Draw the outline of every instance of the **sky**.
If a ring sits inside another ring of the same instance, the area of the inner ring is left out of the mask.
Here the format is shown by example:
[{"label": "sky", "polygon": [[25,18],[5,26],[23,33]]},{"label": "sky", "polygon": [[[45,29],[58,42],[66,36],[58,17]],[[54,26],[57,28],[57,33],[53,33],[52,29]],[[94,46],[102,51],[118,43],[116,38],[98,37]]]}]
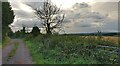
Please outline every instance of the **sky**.
[{"label": "sky", "polygon": [[[63,22],[63,28],[66,34],[67,33],[80,33],[97,32],[97,30],[101,30],[103,32],[118,32],[118,1],[120,0],[102,0],[98,1],[94,0],[63,0],[51,0],[53,3],[54,4],[61,8],[62,12],[60,12],[65,14],[65,18]],[[41,21],[35,15],[32,8],[39,8],[41,6],[41,2],[35,2],[35,0],[31,2],[25,1],[27,2],[22,2],[22,0],[19,0],[19,2],[17,2],[13,0],[9,0],[10,3],[13,11],[14,11],[15,18],[13,23],[11,25],[13,26],[10,26],[13,32],[20,30],[23,26],[27,27],[26,29],[30,31],[31,31],[33,26],[37,25],[40,28],[42,28]],[[29,5],[31,6],[28,6]]]}]

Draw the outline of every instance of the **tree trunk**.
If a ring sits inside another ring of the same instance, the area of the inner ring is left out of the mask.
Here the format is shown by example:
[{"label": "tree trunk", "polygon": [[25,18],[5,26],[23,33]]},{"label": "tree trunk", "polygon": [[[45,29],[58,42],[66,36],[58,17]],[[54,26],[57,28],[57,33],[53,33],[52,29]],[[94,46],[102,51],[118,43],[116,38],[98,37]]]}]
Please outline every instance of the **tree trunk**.
[{"label": "tree trunk", "polygon": [[50,29],[50,24],[48,22],[47,27],[47,34],[52,34],[51,30]]}]

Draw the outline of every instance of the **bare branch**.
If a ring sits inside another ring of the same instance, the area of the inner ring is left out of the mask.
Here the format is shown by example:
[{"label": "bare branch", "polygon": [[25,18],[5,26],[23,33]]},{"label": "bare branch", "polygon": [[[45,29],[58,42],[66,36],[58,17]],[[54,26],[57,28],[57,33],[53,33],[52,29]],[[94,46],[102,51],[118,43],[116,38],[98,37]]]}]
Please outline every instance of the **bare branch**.
[{"label": "bare branch", "polygon": [[[43,3],[43,7],[40,8],[42,9],[33,9],[36,11],[34,12],[36,16],[37,14],[37,17],[41,20],[43,20],[43,23],[40,23],[43,25],[43,29],[44,27],[47,33],[51,33],[51,31],[53,31],[55,29],[60,29],[63,21],[64,20],[64,16],[65,15],[61,16],[59,14],[60,12],[60,8],[59,8],[51,3],[52,2],[48,2],[48,0],[44,2]],[[55,15],[59,15],[60,16],[57,16]],[[57,17],[54,17],[55,16]]]}]

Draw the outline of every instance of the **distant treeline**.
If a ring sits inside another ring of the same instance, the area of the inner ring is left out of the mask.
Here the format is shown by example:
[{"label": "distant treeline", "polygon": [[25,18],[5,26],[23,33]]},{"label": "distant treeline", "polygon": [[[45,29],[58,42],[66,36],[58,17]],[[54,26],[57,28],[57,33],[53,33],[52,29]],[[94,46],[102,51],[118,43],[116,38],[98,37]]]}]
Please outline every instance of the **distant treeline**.
[{"label": "distant treeline", "polygon": [[[99,33],[73,33],[69,34],[61,34],[64,35],[73,35],[86,36],[97,36],[98,34]],[[116,32],[104,33],[105,32],[99,34],[101,35],[102,36],[119,36],[120,35],[119,31],[118,33]]]}]

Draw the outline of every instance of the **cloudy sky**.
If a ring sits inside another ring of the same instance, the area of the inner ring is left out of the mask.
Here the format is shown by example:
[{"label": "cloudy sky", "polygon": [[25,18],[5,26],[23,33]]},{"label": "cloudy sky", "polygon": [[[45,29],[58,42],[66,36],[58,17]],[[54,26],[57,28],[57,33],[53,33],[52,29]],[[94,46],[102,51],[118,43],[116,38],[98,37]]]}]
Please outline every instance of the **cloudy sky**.
[{"label": "cloudy sky", "polygon": [[[64,27],[62,28],[64,29],[66,33],[75,33],[92,32],[96,32],[97,30],[101,30],[103,32],[118,32],[118,1],[120,0],[102,0],[98,1],[94,0],[63,0],[51,0],[54,4],[61,8],[63,14],[64,12],[65,14],[65,19],[63,23]],[[12,25],[11,29],[15,32],[16,31],[22,29],[23,26],[27,27],[27,29],[31,30],[31,28],[35,25],[36,25],[40,28],[42,27],[41,22],[35,15],[33,10],[31,9],[34,8],[39,8],[41,6],[41,2],[38,2],[38,0],[30,0],[32,2],[29,2],[26,0],[26,2],[24,2],[21,0],[18,1],[20,2],[17,2],[13,0],[9,0],[10,3],[12,7],[12,10],[14,10],[15,17],[14,22],[10,25]],[[29,6],[27,5],[31,5],[31,7]],[[40,1],[42,1],[43,0],[39,0]]]}]

